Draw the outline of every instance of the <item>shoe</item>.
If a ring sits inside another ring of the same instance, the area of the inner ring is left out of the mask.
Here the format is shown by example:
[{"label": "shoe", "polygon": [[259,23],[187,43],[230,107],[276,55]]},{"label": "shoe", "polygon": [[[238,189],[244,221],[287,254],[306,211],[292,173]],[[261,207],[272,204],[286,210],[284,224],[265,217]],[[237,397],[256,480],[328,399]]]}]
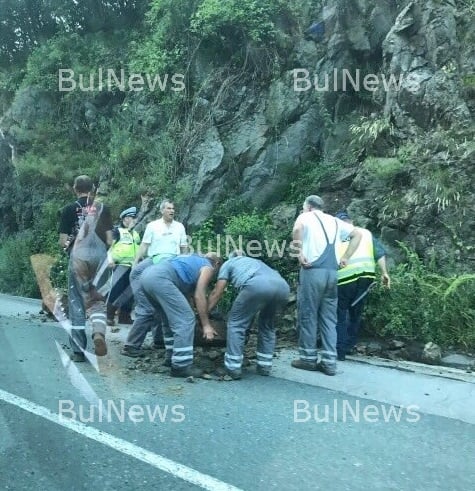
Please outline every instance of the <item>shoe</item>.
[{"label": "shoe", "polygon": [[107,346],[105,341],[105,337],[103,334],[99,333],[95,333],[93,336],[94,347],[96,356],[105,356],[107,353]]},{"label": "shoe", "polygon": [[321,362],[316,364],[316,370],[321,372],[329,376],[333,376],[336,375],[336,368],[330,368],[324,365]]},{"label": "shoe", "polygon": [[85,355],[81,352],[75,352],[70,355],[70,357],[71,361],[75,362],[79,362],[79,363],[87,361],[86,360]]},{"label": "shoe", "polygon": [[165,367],[171,367],[172,365],[171,359],[169,358],[165,358],[163,362],[162,361],[162,366]]},{"label": "shoe", "polygon": [[271,368],[262,366],[261,365],[257,365],[256,368],[256,373],[262,376],[269,376],[271,372]]},{"label": "shoe", "polygon": [[296,359],[291,362],[291,366],[295,368],[296,368],[309,371],[315,371],[317,370],[316,365],[316,363],[312,362],[304,361],[300,359]]},{"label": "shoe", "polygon": [[345,361],[346,359],[346,355],[343,353],[338,353],[337,356],[337,360],[340,361]]},{"label": "shoe", "polygon": [[114,325],[115,327],[115,322],[114,318],[107,318],[106,322],[107,326],[113,327]]},{"label": "shoe", "polygon": [[121,351],[121,354],[127,356],[134,358],[137,358],[145,356],[145,354],[142,349],[134,347],[134,346],[125,345]]},{"label": "shoe", "polygon": [[238,380],[242,378],[242,370],[240,369],[236,369],[232,370],[227,368],[225,368],[225,371],[226,375],[230,377],[234,380]]},{"label": "shoe", "polygon": [[121,324],[132,325],[133,323],[130,312],[125,312],[119,311],[118,319],[118,323]]},{"label": "shoe", "polygon": [[204,372],[200,369],[192,366],[191,364],[190,366],[182,367],[171,367],[170,375],[173,377],[178,377],[183,378],[194,377],[198,378],[202,377]]}]

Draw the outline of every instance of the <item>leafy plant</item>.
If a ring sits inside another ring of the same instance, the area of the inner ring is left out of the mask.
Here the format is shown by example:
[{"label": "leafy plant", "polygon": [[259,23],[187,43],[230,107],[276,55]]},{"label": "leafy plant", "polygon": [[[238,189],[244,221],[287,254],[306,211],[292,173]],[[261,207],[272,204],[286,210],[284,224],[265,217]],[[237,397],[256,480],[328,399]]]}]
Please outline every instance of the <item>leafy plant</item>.
[{"label": "leafy plant", "polygon": [[370,298],[365,313],[366,329],[373,334],[399,337],[427,342],[432,341],[445,346],[453,345],[471,349],[475,348],[475,274],[468,274],[445,276],[422,262],[416,253],[401,243],[400,245],[406,256],[406,262],[398,265],[391,273],[391,290],[387,291],[381,287],[374,290]]},{"label": "leafy plant", "polygon": [[298,165],[292,168],[292,176],[289,175],[289,184],[286,197],[286,202],[299,203],[303,203],[303,201],[308,195],[315,194],[321,183],[331,178],[340,170],[345,166],[346,163],[343,159],[337,162],[328,160],[309,160]]},{"label": "leafy plant", "polygon": [[373,144],[380,136],[385,135],[394,136],[394,127],[387,117],[372,117],[368,118],[363,116],[360,119],[358,124],[354,124],[350,126],[350,131],[355,138],[355,141],[360,144]]},{"label": "leafy plant", "polygon": [[231,0],[224,2],[218,0],[204,0],[195,13],[191,22],[191,30],[203,37],[211,37],[229,40],[235,35],[235,40],[242,39],[259,42],[271,42],[275,40],[276,33],[275,16],[283,12],[289,4],[281,0]]},{"label": "leafy plant", "polygon": [[34,273],[29,259],[33,249],[33,235],[29,230],[0,241],[0,292],[9,293],[15,295],[30,297],[39,297],[39,291]]}]

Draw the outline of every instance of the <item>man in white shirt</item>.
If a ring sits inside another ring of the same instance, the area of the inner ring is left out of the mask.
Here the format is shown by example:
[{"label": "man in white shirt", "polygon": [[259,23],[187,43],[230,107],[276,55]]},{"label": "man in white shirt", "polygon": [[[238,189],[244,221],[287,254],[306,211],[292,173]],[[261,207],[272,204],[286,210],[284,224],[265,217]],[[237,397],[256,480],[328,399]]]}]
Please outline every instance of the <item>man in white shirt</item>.
[{"label": "man in white shirt", "polygon": [[[130,282],[136,303],[135,310],[137,320],[133,325],[126,340],[122,354],[133,357],[142,356],[141,346],[149,330],[153,330],[154,344],[159,346],[163,343],[162,323],[167,321],[162,318],[148,299],[142,289],[139,281],[145,269],[164,260],[175,257],[188,251],[187,237],[183,224],[174,220],[175,210],[173,202],[165,198],[160,205],[161,218],[151,222],[147,226],[130,275]],[[165,344],[173,345],[173,339],[166,339]],[[146,256],[148,257],[142,261],[138,262]]]},{"label": "man in white shirt", "polygon": [[185,254],[188,250],[187,239],[185,229],[182,223],[174,220],[175,209],[173,202],[167,200],[163,200],[160,206],[161,218],[151,222],[147,225],[135,262],[137,265],[140,260],[146,256],[152,259],[154,263],[158,263],[162,259],[169,257],[174,257],[179,254]]},{"label": "man in white shirt", "polygon": [[[361,240],[361,232],[352,225],[322,212],[323,201],[319,196],[311,195],[304,200],[303,211],[294,223],[293,234],[294,245],[298,246],[300,267],[298,293],[298,305],[299,359],[292,361],[292,367],[314,371],[318,370],[328,375],[335,375],[337,354],[336,346],[337,338],[336,328],[338,299],[337,288],[337,267],[345,267]],[[338,244],[350,237],[349,246],[341,258],[337,257]],[[320,353],[321,361],[317,364],[317,336],[319,328],[321,332],[322,348]]]}]

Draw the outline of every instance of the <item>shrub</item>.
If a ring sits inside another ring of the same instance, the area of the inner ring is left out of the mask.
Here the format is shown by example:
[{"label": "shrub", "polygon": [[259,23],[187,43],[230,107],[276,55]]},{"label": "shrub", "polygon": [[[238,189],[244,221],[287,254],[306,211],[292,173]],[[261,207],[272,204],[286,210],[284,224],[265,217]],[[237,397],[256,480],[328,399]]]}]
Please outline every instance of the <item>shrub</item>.
[{"label": "shrub", "polygon": [[394,336],[427,342],[432,341],[445,346],[453,345],[471,349],[475,348],[475,274],[466,274],[448,277],[438,273],[429,265],[425,265],[414,252],[400,244],[407,257],[406,262],[397,266],[391,273],[392,286],[389,292],[379,287],[372,292],[365,313],[367,328],[370,333],[387,336]]},{"label": "shrub", "polygon": [[33,247],[33,234],[29,231],[25,231],[1,241],[0,242],[0,291],[6,293],[21,296],[39,298],[39,291],[35,275],[31,266],[30,259]]},{"label": "shrub", "polygon": [[273,42],[276,36],[275,17],[285,10],[289,3],[281,0],[232,0],[225,2],[218,0],[204,0],[199,7],[193,17],[191,24],[192,31],[203,37],[227,39],[229,41],[230,34],[238,39],[245,39],[258,42]]},{"label": "shrub", "polygon": [[[219,222],[223,220],[222,211],[218,207],[217,212],[217,218],[214,217],[206,221],[196,230],[192,234],[192,247],[194,252],[203,252],[214,251],[220,253],[225,261],[234,248],[242,248],[247,255],[261,260],[278,271],[291,285],[295,286],[298,273],[298,267],[296,262],[293,258],[289,258],[289,236],[288,231],[279,231],[272,224],[267,214],[256,211],[243,212],[228,216],[223,225]],[[230,306],[234,297],[234,293],[228,293],[219,304]]]},{"label": "shrub", "polygon": [[391,122],[386,117],[373,117],[369,118],[362,116],[357,124],[354,124],[350,126],[351,133],[354,137],[353,143],[368,145],[372,144],[380,137],[384,135],[394,136],[394,128]]}]

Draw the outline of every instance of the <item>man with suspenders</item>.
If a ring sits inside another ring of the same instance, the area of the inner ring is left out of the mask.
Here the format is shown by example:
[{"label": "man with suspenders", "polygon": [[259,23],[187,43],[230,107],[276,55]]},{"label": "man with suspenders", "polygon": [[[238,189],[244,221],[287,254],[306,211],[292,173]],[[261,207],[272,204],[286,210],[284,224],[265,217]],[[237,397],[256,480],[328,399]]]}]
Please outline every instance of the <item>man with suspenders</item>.
[{"label": "man with suspenders", "polygon": [[[298,248],[300,265],[297,307],[298,312],[299,358],[291,362],[294,368],[313,371],[320,371],[328,375],[336,375],[337,348],[336,350],[337,334],[336,330],[338,297],[337,288],[337,271],[339,267],[345,267],[361,240],[361,232],[352,225],[323,212],[323,201],[319,196],[311,195],[305,199],[302,212],[297,219],[293,228],[294,245]],[[336,257],[339,243],[350,237],[347,249],[341,258]],[[321,360],[317,364],[317,335],[320,329],[322,343]]]}]

